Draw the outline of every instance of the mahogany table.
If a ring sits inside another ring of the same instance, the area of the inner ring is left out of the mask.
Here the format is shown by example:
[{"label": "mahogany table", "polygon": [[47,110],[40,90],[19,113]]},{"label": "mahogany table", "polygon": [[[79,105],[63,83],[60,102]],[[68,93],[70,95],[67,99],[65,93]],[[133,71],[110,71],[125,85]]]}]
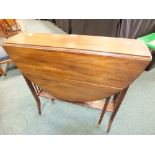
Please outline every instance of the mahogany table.
[{"label": "mahogany table", "polygon": [[[107,110],[112,112],[107,131],[109,131],[115,116],[120,106],[129,86],[144,70],[151,60],[151,56],[150,52],[143,42],[135,39],[129,39],[106,37],[102,37],[78,35],[69,35],[43,34],[21,33],[9,38],[2,45],[12,60],[16,63],[17,67],[21,70],[30,89],[37,103],[38,111],[41,115],[41,104],[38,96],[45,96],[51,98],[52,100],[57,99],[63,100],[74,103],[92,107],[102,109],[101,115],[97,127],[98,127],[101,122],[105,112]],[[102,104],[98,101],[103,101],[104,98],[106,103]]]}]

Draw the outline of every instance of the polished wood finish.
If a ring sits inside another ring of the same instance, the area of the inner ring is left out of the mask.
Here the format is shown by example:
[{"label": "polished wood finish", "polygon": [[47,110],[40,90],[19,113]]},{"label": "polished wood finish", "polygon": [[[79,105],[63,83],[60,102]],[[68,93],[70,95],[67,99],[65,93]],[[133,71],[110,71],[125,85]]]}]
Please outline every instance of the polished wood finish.
[{"label": "polished wood finish", "polygon": [[[46,90],[50,93],[57,98],[74,102],[83,102],[99,100],[110,96],[119,92],[125,88],[133,82],[140,74],[151,60],[151,56],[149,51],[146,47],[141,41],[137,40],[127,39],[130,44],[128,44],[122,39],[118,39],[118,45],[115,38],[83,36],[58,35],[42,34],[37,34],[21,33],[8,39],[3,46],[5,50],[6,50],[10,57],[23,72],[27,78],[40,87],[44,90]],[[58,48],[58,44],[62,48]],[[98,51],[104,49],[106,51]],[[133,51],[136,52],[134,56]],[[76,47],[77,49],[72,48]],[[83,50],[87,48],[87,50]]]},{"label": "polished wood finish", "polygon": [[[105,99],[101,100],[87,102],[74,102],[74,103],[79,105],[88,107],[100,110],[102,110],[102,109],[104,105]],[[46,91],[42,90],[39,92],[36,91],[37,95],[43,97],[49,98],[53,101],[58,99],[56,98],[51,94]],[[106,111],[113,112],[114,108],[114,103],[112,102],[108,104]]]},{"label": "polished wood finish", "polygon": [[[103,107],[105,103],[105,99],[101,100],[86,102],[74,102],[74,104],[75,104],[88,107],[100,110],[102,110]],[[33,83],[31,84],[33,85],[37,96],[49,98],[53,101],[58,99],[56,98],[51,94],[46,91],[41,89],[36,85]],[[114,110],[114,100],[110,103],[108,103],[108,105],[106,109],[106,111],[113,112]]]},{"label": "polished wood finish", "polygon": [[[117,38],[107,37],[91,36],[83,35],[79,35],[57,34],[52,34],[34,33],[30,33],[24,32],[26,33],[20,33],[10,38],[9,39],[6,43],[9,43],[21,45],[32,45],[36,47],[37,46],[38,48],[43,46],[45,49],[45,47],[52,48],[51,51],[54,47],[57,48],[68,49],[72,49],[72,53],[77,51],[75,49],[83,50],[81,52],[88,53],[89,55],[91,51],[95,51],[95,55],[104,53],[111,54],[109,53],[118,54],[132,55],[135,56],[148,57],[149,60],[151,55],[147,48],[142,41],[134,39]],[[80,51],[76,52],[80,53]]]},{"label": "polished wood finish", "polygon": [[[115,116],[122,102],[128,87],[144,70],[151,60],[151,56],[150,52],[144,44],[144,43],[139,40],[117,38],[99,37],[92,36],[62,35],[41,34],[21,33],[10,38],[2,44],[5,50],[6,50],[10,57],[22,71],[24,73],[26,81],[32,93],[36,100],[39,114],[41,114],[41,108],[40,101],[38,96],[45,96],[46,92],[52,95],[46,95],[53,100],[58,99],[81,104],[82,105],[90,105],[93,107],[96,100],[106,99],[105,103],[101,105],[103,109],[99,121],[98,126],[101,122],[106,110],[112,111],[112,114],[107,131],[109,131]],[[113,104],[109,104],[110,97],[114,94]]]}]

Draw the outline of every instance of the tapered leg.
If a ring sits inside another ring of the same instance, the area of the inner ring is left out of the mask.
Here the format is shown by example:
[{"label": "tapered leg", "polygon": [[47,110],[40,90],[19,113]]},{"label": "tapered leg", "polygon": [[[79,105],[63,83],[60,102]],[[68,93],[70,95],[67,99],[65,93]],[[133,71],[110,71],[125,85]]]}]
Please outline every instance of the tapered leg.
[{"label": "tapered leg", "polygon": [[28,80],[24,75],[25,80],[31,91],[37,103],[37,106],[39,115],[41,115],[41,105],[40,100],[37,94],[36,93],[36,92],[30,80]]},{"label": "tapered leg", "polygon": [[108,126],[107,132],[109,132],[112,125],[112,123],[117,112],[123,100],[128,89],[128,87],[124,89],[117,95],[117,96],[115,100],[115,104],[114,102],[115,105],[114,110],[111,116]]},{"label": "tapered leg", "polygon": [[[117,97],[119,94],[120,93],[118,93],[114,95],[112,101],[112,103],[116,104],[115,103],[115,101]],[[115,106],[116,105],[114,105],[114,106]]]},{"label": "tapered leg", "polygon": [[4,73],[0,65],[0,75],[1,77]]},{"label": "tapered leg", "polygon": [[101,123],[106,110],[110,99],[110,97],[109,97],[107,98],[106,99],[106,100],[101,113],[99,120],[96,126],[98,128]]},{"label": "tapered leg", "polygon": [[51,98],[52,103],[54,103],[55,99],[53,98]]}]

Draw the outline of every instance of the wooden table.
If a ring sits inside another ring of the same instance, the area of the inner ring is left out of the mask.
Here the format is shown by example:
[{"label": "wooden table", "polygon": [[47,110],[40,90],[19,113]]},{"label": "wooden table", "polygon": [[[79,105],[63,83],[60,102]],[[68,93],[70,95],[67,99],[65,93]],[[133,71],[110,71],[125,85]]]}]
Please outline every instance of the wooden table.
[{"label": "wooden table", "polygon": [[[97,127],[101,122],[106,110],[113,112],[109,122],[108,131],[109,131],[113,120],[120,106],[129,86],[144,70],[151,60],[151,56],[150,52],[143,42],[138,40],[132,39],[115,38],[77,35],[62,35],[22,33],[12,37],[4,42],[3,46],[12,60],[13,60],[22,72],[31,91],[37,102],[39,114],[41,114],[41,104],[38,95],[42,95],[47,96],[53,99],[58,99],[90,106],[101,109],[102,111]],[[104,105],[95,107],[96,100],[102,100],[105,99]],[[112,103],[114,104],[109,104],[111,95],[113,96]]]}]

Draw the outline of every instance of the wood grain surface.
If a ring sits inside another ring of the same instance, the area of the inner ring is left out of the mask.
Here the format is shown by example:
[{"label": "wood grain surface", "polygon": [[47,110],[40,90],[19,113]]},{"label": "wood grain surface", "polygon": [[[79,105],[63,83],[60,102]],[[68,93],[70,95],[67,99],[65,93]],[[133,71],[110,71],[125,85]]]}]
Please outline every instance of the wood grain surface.
[{"label": "wood grain surface", "polygon": [[54,95],[57,98],[75,102],[82,102],[99,100],[117,93],[131,84],[144,70],[151,60],[151,55],[149,51],[145,45],[139,40],[127,39],[121,39],[104,37],[80,36],[61,35],[41,34],[37,34],[21,33],[8,39],[3,45],[4,48],[11,58],[21,70],[26,77],[43,89]]},{"label": "wood grain surface", "polygon": [[6,43],[10,43],[24,45],[32,45],[43,46],[70,49],[80,49],[86,51],[104,52],[111,53],[117,53],[138,56],[150,57],[151,55],[148,49],[142,41],[134,39],[117,38],[109,37],[90,36],[84,35],[79,35],[57,34],[37,33],[31,33],[23,32],[9,38],[10,39],[6,41]]}]

